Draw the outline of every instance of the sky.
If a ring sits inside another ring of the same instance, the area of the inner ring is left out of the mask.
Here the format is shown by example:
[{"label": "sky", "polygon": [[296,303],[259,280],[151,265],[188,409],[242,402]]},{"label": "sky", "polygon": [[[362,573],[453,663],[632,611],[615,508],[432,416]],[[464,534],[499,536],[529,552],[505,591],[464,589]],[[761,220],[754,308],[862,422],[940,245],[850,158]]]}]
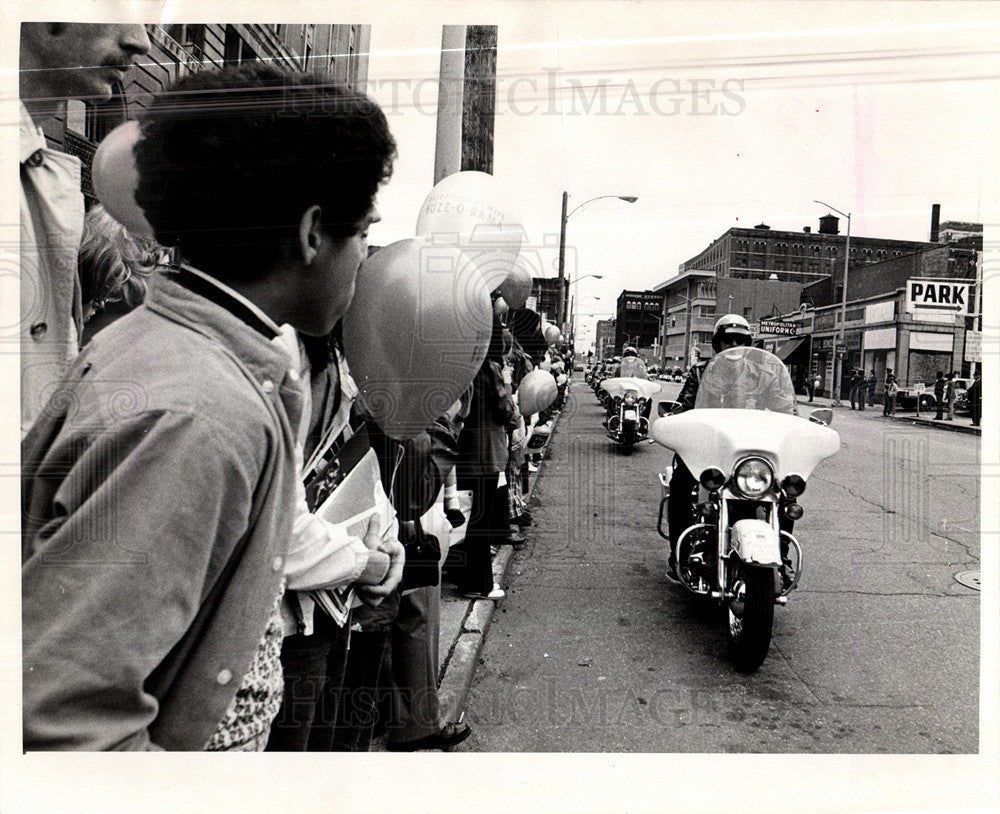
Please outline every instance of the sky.
[{"label": "sky", "polygon": [[[637,195],[634,205],[612,198],[593,202],[571,216],[567,230],[567,275],[579,281],[580,340],[590,342],[596,318],[610,316],[621,290],[652,288],[675,274],[680,263],[696,255],[729,228],[766,223],[776,229],[818,228],[818,219],[829,211],[818,199],[852,215],[852,235],[927,241],[932,203],[941,203],[941,219],[999,223],[997,157],[1000,8],[988,3],[729,4],[664,2],[527,4],[509,2],[482,8],[463,22],[498,25],[494,175],[520,211],[527,238],[521,252],[539,276],[555,276],[562,191],[570,193],[569,210],[597,196]],[[412,236],[418,208],[433,184],[436,91],[442,18],[413,13],[401,24],[372,21],[369,88],[386,110],[400,149],[394,177],[379,196],[383,221],[371,229],[371,241],[380,244]]]}]

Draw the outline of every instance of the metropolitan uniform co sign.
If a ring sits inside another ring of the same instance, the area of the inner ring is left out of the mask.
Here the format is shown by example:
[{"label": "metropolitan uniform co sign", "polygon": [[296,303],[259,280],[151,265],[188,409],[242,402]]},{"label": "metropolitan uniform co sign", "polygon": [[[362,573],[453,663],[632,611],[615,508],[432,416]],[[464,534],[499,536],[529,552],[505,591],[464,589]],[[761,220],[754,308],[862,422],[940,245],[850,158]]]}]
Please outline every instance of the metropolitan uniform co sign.
[{"label": "metropolitan uniform co sign", "polygon": [[758,330],[759,334],[765,334],[791,336],[797,336],[797,323],[786,322],[777,320],[771,320],[761,319],[759,323]]},{"label": "metropolitan uniform co sign", "polygon": [[971,313],[970,295],[971,285],[966,284],[919,279],[912,279],[907,281],[907,290],[906,311],[914,313],[949,313],[958,315]]}]

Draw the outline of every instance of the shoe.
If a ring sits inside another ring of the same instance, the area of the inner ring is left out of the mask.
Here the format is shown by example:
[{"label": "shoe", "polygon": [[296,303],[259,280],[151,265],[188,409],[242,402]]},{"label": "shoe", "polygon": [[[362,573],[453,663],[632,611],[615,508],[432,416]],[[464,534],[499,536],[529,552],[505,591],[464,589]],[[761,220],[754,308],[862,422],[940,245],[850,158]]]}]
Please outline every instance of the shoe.
[{"label": "shoe", "polygon": [[521,514],[511,519],[511,522],[522,527],[526,527],[531,525],[533,521],[532,515],[526,511]]},{"label": "shoe", "polygon": [[452,528],[457,528],[464,524],[466,519],[463,513],[458,508],[448,508],[445,513],[448,521]]},{"label": "shoe", "polygon": [[391,752],[412,752],[427,749],[448,749],[457,745],[470,736],[471,730],[468,724],[462,723],[449,722],[443,726],[439,732],[409,741],[395,742],[389,741],[386,745],[387,750]]},{"label": "shoe", "polygon": [[677,585],[681,585],[682,583],[678,575],[676,568],[676,564],[673,559],[673,557],[671,557],[668,562],[668,569],[665,575],[666,579],[670,582]]},{"label": "shoe", "polygon": [[539,471],[539,467],[533,463],[529,463],[527,467],[528,471],[531,473],[536,473]]},{"label": "shoe", "polygon": [[463,592],[462,597],[466,599],[472,599],[476,600],[487,599],[497,601],[505,597],[505,592],[498,584],[494,583],[493,589],[487,594],[482,594],[478,592]]}]

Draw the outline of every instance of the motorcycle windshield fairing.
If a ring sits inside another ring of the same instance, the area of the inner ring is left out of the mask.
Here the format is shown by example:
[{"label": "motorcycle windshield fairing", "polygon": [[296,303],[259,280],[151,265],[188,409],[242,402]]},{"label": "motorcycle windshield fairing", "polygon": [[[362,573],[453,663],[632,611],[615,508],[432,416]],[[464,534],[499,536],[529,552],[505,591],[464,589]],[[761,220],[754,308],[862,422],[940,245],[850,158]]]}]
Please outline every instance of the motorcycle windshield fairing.
[{"label": "motorcycle windshield fairing", "polygon": [[601,383],[600,388],[604,390],[611,396],[622,396],[627,389],[636,390],[642,398],[650,399],[660,392],[660,386],[655,382],[645,379],[630,377],[615,377],[606,379]]},{"label": "motorcycle windshield fairing", "polygon": [[656,441],[677,453],[696,477],[709,467],[718,468],[729,478],[736,462],[750,455],[760,456],[771,462],[779,479],[794,473],[806,480],[820,462],[838,452],[840,444],[839,434],[830,428],[797,416],[794,391],[789,374],[781,360],[763,349],[742,347],[725,351],[714,358],[703,374],[693,410],[677,415],[663,417],[654,422],[651,433]]}]

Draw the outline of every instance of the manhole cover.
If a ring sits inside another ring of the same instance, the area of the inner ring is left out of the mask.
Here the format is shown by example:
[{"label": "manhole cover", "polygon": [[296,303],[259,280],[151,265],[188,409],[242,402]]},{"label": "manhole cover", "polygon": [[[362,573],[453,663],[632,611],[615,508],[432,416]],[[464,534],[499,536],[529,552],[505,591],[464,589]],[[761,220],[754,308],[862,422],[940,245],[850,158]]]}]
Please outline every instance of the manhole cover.
[{"label": "manhole cover", "polygon": [[956,581],[965,586],[977,590],[981,590],[981,578],[980,571],[977,570],[973,571],[964,571],[957,574],[955,576]]}]

